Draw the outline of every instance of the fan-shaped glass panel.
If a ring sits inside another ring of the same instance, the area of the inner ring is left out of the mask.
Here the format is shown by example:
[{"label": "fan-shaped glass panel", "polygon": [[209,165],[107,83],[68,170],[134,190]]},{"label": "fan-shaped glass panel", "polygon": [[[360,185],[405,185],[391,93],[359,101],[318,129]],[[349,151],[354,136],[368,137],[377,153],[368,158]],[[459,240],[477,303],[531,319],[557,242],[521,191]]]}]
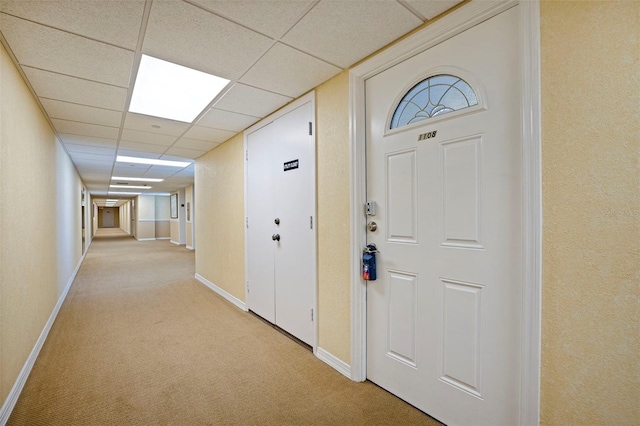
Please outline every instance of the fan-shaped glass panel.
[{"label": "fan-shaped glass panel", "polygon": [[476,94],[467,82],[456,76],[443,74],[430,77],[422,81],[409,90],[399,103],[391,119],[390,130],[430,118],[477,105],[478,101]]}]

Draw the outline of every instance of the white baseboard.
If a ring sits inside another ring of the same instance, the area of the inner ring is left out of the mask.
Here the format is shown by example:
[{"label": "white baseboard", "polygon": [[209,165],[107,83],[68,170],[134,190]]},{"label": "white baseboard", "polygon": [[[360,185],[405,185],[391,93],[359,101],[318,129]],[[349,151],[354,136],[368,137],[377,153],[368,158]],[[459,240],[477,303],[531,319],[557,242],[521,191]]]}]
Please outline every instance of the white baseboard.
[{"label": "white baseboard", "polygon": [[169,241],[173,244],[180,245],[180,243],[173,240],[171,240]]},{"label": "white baseboard", "polygon": [[189,245],[186,245],[186,248],[189,250],[194,250],[194,247]]},{"label": "white baseboard", "polygon": [[77,274],[81,265],[85,258],[88,247],[85,253],[80,259],[76,267],[72,273],[55,306],[39,337],[36,342],[5,401],[0,409],[0,426],[5,426],[14,408],[39,354],[64,301]]},{"label": "white baseboard", "polygon": [[153,238],[137,238],[136,236],[136,240],[140,242],[143,241],[153,241],[157,239]]},{"label": "white baseboard", "polygon": [[207,279],[196,273],[195,278],[209,288],[239,308],[246,312],[248,311],[246,304],[239,299],[224,290],[207,280]]},{"label": "white baseboard", "polygon": [[157,240],[170,240],[170,237],[157,237],[159,238],[154,238]]},{"label": "white baseboard", "polygon": [[322,348],[318,347],[316,350],[316,357],[329,365],[348,378],[351,379],[351,369],[350,365],[341,360]]}]

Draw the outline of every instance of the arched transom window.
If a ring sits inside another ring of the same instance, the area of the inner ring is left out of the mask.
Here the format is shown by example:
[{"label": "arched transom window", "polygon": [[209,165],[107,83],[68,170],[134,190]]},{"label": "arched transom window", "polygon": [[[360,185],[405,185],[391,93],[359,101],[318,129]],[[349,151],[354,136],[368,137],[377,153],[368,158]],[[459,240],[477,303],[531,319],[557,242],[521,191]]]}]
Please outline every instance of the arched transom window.
[{"label": "arched transom window", "polygon": [[476,94],[469,84],[461,78],[447,74],[439,74],[423,80],[410,89],[401,100],[395,110],[389,128],[393,129],[462,109],[477,105],[478,101]]}]

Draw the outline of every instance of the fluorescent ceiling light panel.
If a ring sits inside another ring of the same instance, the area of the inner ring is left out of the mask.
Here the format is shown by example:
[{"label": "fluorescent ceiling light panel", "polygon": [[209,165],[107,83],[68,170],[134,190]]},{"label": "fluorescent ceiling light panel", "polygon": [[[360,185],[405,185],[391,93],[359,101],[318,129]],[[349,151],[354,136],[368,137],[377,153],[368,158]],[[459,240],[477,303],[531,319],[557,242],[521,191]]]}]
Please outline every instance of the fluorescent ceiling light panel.
[{"label": "fluorescent ceiling light panel", "polygon": [[165,160],[154,159],[134,157],[122,156],[117,156],[116,161],[121,162],[133,163],[142,164],[157,165],[175,167],[179,167],[183,168],[191,164],[190,162],[185,162]]},{"label": "fluorescent ceiling light panel", "polygon": [[139,192],[124,192],[112,191],[107,192],[110,194],[119,195],[141,195],[141,193]]},{"label": "fluorescent ceiling light panel", "polygon": [[137,113],[184,122],[191,123],[202,111],[224,88],[228,84],[229,80],[142,54],[141,61],[134,87],[129,112]]},{"label": "fluorescent ceiling light panel", "polygon": [[106,199],[105,201],[108,203],[114,203],[120,201],[117,199]]},{"label": "fluorescent ceiling light panel", "polygon": [[113,184],[109,186],[112,188],[119,188],[138,189],[150,189],[153,187],[149,186],[144,186],[126,185],[113,185]]},{"label": "fluorescent ceiling light panel", "polygon": [[127,177],[114,177],[116,176],[112,177],[112,180],[128,181],[143,182],[161,182],[165,179],[153,178],[147,178]]}]

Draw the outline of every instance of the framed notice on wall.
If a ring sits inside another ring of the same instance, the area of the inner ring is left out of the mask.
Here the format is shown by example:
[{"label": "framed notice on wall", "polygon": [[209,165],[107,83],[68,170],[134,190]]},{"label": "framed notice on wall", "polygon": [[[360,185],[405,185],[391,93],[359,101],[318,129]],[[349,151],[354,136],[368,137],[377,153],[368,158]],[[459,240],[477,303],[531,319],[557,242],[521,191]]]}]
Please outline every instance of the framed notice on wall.
[{"label": "framed notice on wall", "polygon": [[178,218],[178,194],[172,194],[170,197],[170,214],[172,219]]}]

